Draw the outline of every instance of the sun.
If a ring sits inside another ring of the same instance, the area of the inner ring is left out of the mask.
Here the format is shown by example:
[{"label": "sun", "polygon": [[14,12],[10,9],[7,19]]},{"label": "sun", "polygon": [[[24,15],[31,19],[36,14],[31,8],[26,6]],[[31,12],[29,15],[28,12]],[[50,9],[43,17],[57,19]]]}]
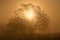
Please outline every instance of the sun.
[{"label": "sun", "polygon": [[31,20],[34,18],[34,11],[31,9],[27,10],[25,10],[24,14],[26,19]]}]

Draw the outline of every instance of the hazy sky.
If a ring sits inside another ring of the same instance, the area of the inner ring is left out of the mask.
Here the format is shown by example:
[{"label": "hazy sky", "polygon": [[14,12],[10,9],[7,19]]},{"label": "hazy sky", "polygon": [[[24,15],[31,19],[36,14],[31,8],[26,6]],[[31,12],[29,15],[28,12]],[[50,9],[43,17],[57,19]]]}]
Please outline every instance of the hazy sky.
[{"label": "hazy sky", "polygon": [[60,0],[0,0],[0,23],[4,23],[8,21],[9,18],[14,15],[14,12],[13,11],[17,10],[20,6],[21,3],[31,3],[35,5],[39,5],[40,6],[42,10],[44,10],[46,14],[50,17],[51,22],[49,30],[49,32],[54,33],[60,33],[59,29],[60,31],[60,23],[59,25],[60,21],[60,11],[59,13],[60,9],[59,11],[60,7]]}]

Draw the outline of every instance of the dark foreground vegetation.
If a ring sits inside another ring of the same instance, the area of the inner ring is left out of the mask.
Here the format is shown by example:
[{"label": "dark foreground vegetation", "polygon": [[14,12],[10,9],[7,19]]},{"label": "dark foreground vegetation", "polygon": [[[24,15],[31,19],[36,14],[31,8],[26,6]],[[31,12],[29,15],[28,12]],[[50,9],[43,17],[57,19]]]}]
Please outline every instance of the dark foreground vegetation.
[{"label": "dark foreground vegetation", "polygon": [[23,34],[16,36],[18,35],[5,35],[0,37],[0,40],[59,40],[60,38],[60,34],[32,34],[26,35],[25,33]]}]

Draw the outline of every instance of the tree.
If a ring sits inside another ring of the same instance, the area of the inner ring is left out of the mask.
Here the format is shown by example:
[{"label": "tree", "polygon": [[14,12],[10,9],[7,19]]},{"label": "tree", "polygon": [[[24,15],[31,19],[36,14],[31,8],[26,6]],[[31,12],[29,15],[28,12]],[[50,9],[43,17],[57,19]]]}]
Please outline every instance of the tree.
[{"label": "tree", "polygon": [[[20,30],[23,32],[25,32],[29,30],[29,31],[34,32],[36,30],[40,31],[45,30],[46,30],[47,26],[48,28],[49,20],[49,16],[48,18],[47,14],[42,13],[41,8],[38,6],[34,6],[34,5],[30,3],[31,4],[22,4],[21,7],[23,8],[20,8],[16,11],[15,12],[16,15],[13,19],[12,17],[8,23],[8,27],[9,26],[15,30],[19,29]],[[36,20],[35,18],[36,22],[32,22],[35,20],[33,18],[33,20],[30,24],[28,20],[25,20],[24,15],[24,10],[28,10],[29,9],[33,9],[36,15],[35,16]]]}]

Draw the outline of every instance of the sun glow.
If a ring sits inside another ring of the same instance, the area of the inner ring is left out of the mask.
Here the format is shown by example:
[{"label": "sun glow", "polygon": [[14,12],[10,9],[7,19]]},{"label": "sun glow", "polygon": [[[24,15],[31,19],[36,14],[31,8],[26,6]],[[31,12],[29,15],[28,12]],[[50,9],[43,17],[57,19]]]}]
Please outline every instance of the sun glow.
[{"label": "sun glow", "polygon": [[26,19],[32,20],[34,17],[34,11],[30,9],[31,10],[25,10],[24,14]]}]

